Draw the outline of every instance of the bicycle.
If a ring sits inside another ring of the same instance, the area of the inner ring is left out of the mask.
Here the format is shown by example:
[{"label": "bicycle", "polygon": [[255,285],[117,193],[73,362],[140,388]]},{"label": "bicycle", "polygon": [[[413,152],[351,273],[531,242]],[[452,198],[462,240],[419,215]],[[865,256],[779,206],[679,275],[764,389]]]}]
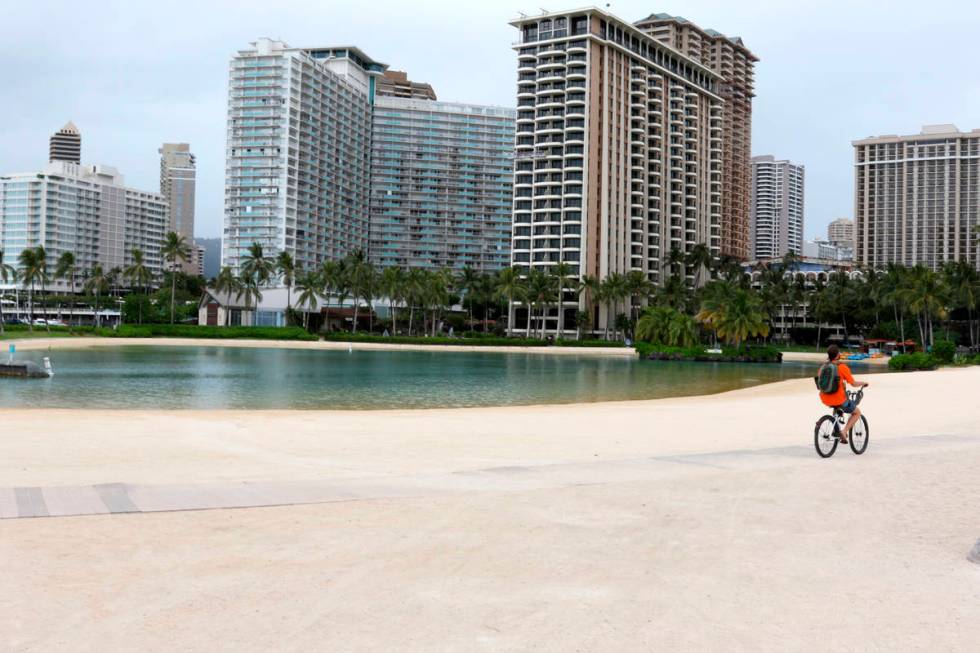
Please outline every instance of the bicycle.
[{"label": "bicycle", "polygon": [[[817,421],[814,432],[814,440],[816,451],[821,458],[829,458],[834,454],[839,443],[843,436],[842,428],[847,422],[849,415],[845,413],[839,408],[833,408],[833,415],[825,415]],[[862,414],[860,418],[852,428],[850,437],[848,441],[852,452],[857,455],[864,453],[867,448],[870,434],[867,418]],[[864,388],[854,392],[847,392],[847,397],[857,405],[863,400]]]}]

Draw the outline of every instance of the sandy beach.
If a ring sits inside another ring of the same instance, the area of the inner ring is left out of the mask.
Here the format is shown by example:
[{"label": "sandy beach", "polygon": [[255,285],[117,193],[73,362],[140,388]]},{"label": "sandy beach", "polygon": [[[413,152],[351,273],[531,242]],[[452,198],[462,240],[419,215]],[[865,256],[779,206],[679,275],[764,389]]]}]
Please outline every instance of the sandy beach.
[{"label": "sandy beach", "polygon": [[423,651],[874,650],[973,650],[980,639],[980,568],[965,557],[980,535],[980,414],[975,407],[980,367],[926,373],[877,375],[862,406],[871,421],[871,446],[861,458],[842,447],[830,461],[817,458],[812,445],[813,424],[821,412],[811,380],[795,380],[706,397],[575,405],[400,411],[154,411],[0,410],[0,487],[35,488],[99,484],[175,487],[204,494],[244,481],[294,487],[329,484],[338,500],[292,506],[0,520],[0,558],[6,562],[0,594],[0,647],[10,651],[415,650]]}]

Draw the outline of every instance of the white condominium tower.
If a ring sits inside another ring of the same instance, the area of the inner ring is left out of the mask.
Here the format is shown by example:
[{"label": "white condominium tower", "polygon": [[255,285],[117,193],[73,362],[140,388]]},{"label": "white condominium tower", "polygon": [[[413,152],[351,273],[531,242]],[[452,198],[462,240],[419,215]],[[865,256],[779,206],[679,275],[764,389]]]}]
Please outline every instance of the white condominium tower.
[{"label": "white condominium tower", "polygon": [[112,167],[98,165],[82,165],[56,160],[39,172],[0,176],[0,246],[8,262],[15,261],[23,249],[43,246],[47,252],[49,271],[63,252],[74,254],[80,275],[100,264],[106,272],[114,268],[123,268],[132,263],[132,249],[137,248],[143,251],[148,267],[158,274],[162,270],[161,247],[167,227],[167,201],[162,195],[124,187],[123,177]]},{"label": "white condominium tower", "polygon": [[326,260],[340,258],[355,250],[367,250],[371,111],[376,81],[387,67],[353,47],[291,48],[281,41],[260,38],[250,49],[240,51],[231,63],[228,106],[225,217],[221,263],[236,269],[251,243],[260,243],[269,254],[284,250],[293,255],[298,268],[313,269]]},{"label": "white condominium tower", "polygon": [[[668,274],[667,255],[673,248],[687,253],[701,243],[716,255],[721,248],[722,130],[723,99],[717,94],[718,74],[602,9],[592,8],[521,18],[510,23],[520,31],[520,42],[516,44],[518,75],[512,260],[516,266],[549,269],[560,261],[571,264],[575,278],[588,274],[602,280],[612,273],[640,272],[657,284]],[[575,311],[586,309],[585,298],[569,288],[561,296],[565,330],[574,331]],[[590,321],[600,329],[615,318],[598,305]],[[513,322],[520,329],[527,321],[527,308],[517,305]],[[556,309],[546,317],[546,328],[554,333],[558,324]]]},{"label": "white condominium tower", "polygon": [[752,171],[750,228],[753,258],[760,259],[780,258],[789,253],[801,255],[803,251],[804,213],[804,167],[769,155],[752,157]]},{"label": "white condominium tower", "polygon": [[925,126],[919,135],[874,137],[852,142],[855,149],[855,216],[856,260],[861,265],[876,267],[897,263],[910,266],[920,264],[935,269],[950,261],[965,261],[980,265],[977,236],[973,231],[980,222],[980,129],[962,133],[953,125]]},{"label": "white condominium tower", "polygon": [[511,109],[400,97],[388,97],[378,94],[373,113],[370,240],[369,251],[370,260],[381,267],[424,268],[472,268],[488,273],[510,265],[511,216],[515,111]]}]

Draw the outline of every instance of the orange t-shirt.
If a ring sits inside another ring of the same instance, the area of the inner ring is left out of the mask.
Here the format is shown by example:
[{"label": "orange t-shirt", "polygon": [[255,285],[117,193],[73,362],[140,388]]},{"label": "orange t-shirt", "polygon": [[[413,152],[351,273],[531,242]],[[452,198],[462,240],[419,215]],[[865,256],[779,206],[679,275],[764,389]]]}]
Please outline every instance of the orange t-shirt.
[{"label": "orange t-shirt", "polygon": [[848,366],[842,363],[836,363],[838,366],[838,372],[840,379],[838,390],[834,393],[820,393],[821,401],[826,405],[832,407],[840,406],[847,401],[845,382],[854,385],[855,381]]}]

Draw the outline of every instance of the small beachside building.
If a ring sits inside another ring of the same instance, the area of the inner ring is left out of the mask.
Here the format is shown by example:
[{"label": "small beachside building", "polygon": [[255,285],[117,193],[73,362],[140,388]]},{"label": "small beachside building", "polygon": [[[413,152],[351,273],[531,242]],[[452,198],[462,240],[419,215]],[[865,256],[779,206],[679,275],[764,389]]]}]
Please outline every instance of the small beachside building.
[{"label": "small beachside building", "polygon": [[[300,314],[307,313],[306,320],[311,331],[350,330],[355,313],[352,299],[347,298],[341,303],[333,301],[328,305],[319,297],[315,306],[299,305],[298,294],[295,289],[290,293],[283,287],[260,289],[262,296],[257,306],[250,305],[246,311],[244,295],[238,296],[234,293],[220,293],[211,288],[205,289],[199,304],[198,324],[213,326],[241,326],[282,327],[287,326],[287,305]],[[358,311],[358,327],[363,328],[368,326],[372,317],[370,308],[362,303]]]},{"label": "small beachside building", "polygon": [[[269,288],[261,289],[262,297],[255,307],[250,299],[250,305],[246,311],[244,295],[238,296],[234,293],[218,292],[208,287],[203,293],[199,305],[198,325],[221,326],[258,326],[279,327],[286,326],[287,292],[286,288]],[[293,291],[291,300],[294,308],[300,310],[296,303],[296,293]]]}]

